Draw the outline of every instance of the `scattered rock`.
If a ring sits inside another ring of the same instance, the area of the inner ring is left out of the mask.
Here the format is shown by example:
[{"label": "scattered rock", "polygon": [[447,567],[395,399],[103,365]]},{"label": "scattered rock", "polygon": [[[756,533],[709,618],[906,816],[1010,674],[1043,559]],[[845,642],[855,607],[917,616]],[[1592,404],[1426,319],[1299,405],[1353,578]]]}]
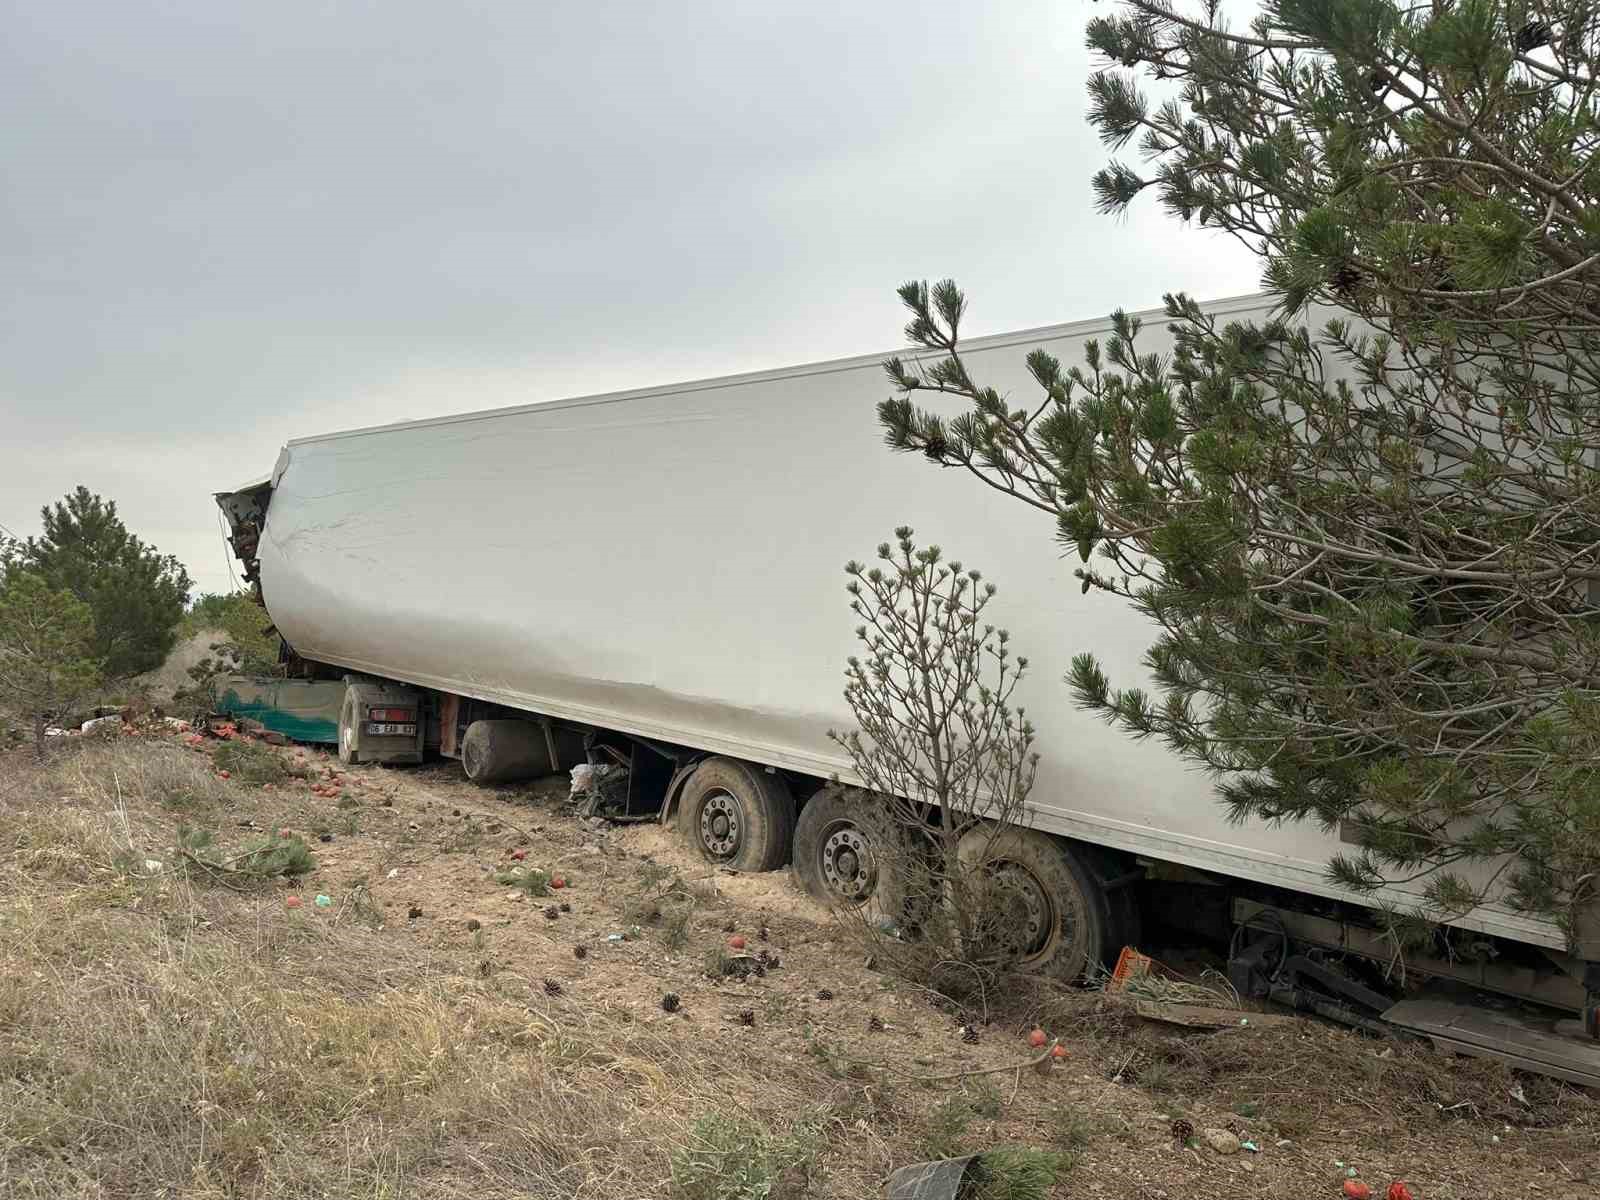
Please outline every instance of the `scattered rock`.
[{"label": "scattered rock", "polygon": [[1235,1134],[1225,1129],[1209,1128],[1204,1131],[1203,1136],[1205,1142],[1215,1153],[1226,1156],[1236,1154],[1240,1151],[1240,1140]]},{"label": "scattered rock", "polygon": [[408,907],[408,919],[416,919],[423,916],[423,909],[419,906],[414,904]]}]

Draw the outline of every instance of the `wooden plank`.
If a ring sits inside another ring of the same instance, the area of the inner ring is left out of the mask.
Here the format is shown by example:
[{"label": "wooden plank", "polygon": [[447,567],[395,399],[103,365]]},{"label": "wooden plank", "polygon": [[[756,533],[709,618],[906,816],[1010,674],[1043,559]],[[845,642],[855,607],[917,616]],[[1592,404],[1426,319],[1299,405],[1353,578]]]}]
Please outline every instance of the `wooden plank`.
[{"label": "wooden plank", "polygon": [[1587,1086],[1600,1087],[1600,1041],[1561,1036],[1515,1014],[1438,999],[1422,997],[1401,1001],[1382,1014],[1385,1021],[1431,1038],[1436,1044],[1459,1053],[1492,1057],[1529,1071],[1550,1075]]},{"label": "wooden plank", "polygon": [[1299,1018],[1285,1014],[1249,1012],[1241,1010],[1162,1002],[1143,999],[1135,1000],[1134,1008],[1138,1015],[1150,1019],[1195,1028],[1262,1027],[1295,1023]]}]

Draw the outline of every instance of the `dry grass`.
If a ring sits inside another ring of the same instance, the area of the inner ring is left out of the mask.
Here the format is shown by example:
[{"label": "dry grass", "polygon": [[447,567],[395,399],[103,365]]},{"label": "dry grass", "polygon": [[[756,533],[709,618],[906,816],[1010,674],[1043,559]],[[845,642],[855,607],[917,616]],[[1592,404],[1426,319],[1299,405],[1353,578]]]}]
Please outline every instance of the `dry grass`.
[{"label": "dry grass", "polygon": [[[666,1194],[676,1152],[697,1144],[694,1121],[728,1108],[727,1098],[680,1049],[631,1024],[544,995],[506,972],[482,981],[420,953],[407,956],[357,923],[336,924],[282,909],[280,897],[200,890],[168,872],[143,873],[143,857],[174,808],[227,806],[238,797],[195,756],[165,745],[110,745],[61,754],[43,769],[12,770],[0,797],[0,1190],[17,1197],[524,1196],[640,1197]],[[803,1106],[776,1084],[769,1103],[740,1118],[780,1145]]]},{"label": "dry grass", "polygon": [[[1216,1167],[1172,1152],[1160,1108],[1224,1123],[1236,1112],[1255,1131],[1326,1144],[1315,1160],[1342,1156],[1357,1132],[1371,1145],[1403,1144],[1420,1129],[1453,1161],[1479,1152],[1502,1122],[1541,1131],[1540,1152],[1569,1166],[1594,1159],[1597,1104],[1574,1090],[1485,1063],[1448,1063],[1405,1046],[1380,1059],[1377,1044],[1315,1023],[1206,1034],[1153,1026],[1106,997],[1007,977],[979,1000],[994,1019],[975,1048],[957,1036],[958,1016],[928,992],[840,963],[840,947],[782,936],[786,965],[755,988],[703,978],[701,949],[725,959],[724,898],[635,856],[582,857],[573,916],[553,923],[493,885],[494,846],[456,869],[517,918],[439,937],[395,936],[414,877],[456,853],[461,833],[442,818],[431,846],[426,813],[452,807],[416,785],[355,800],[350,814],[393,830],[424,822],[400,882],[386,882],[388,833],[337,839],[314,886],[334,894],[331,909],[286,909],[283,884],[261,880],[235,892],[173,868],[179,827],[270,830],[338,815],[332,800],[220,780],[209,759],[170,742],[132,738],[62,749],[41,769],[23,754],[0,759],[0,1196],[292,1200],[302,1197],[581,1197],[587,1200],[852,1200],[877,1194],[888,1170],[931,1154],[1020,1144],[1049,1150],[1070,1174],[1050,1194],[1123,1200],[1141,1169],[1171,1195],[1192,1194]],[[578,925],[615,930],[645,903],[663,908],[653,936],[607,962],[599,949],[579,968],[568,944]],[[1023,1033],[1036,1022],[1072,1041],[1072,1063],[1045,1080],[1021,1071],[962,1076],[1021,1061]],[[1281,1194],[1306,1194],[1321,1167],[1295,1165],[1285,1153],[1260,1159]],[[529,855],[548,864],[573,851],[573,831],[556,823]],[[655,998],[681,991],[687,1013],[665,1018]],[[719,1037],[744,1009],[756,1028]],[[544,975],[567,981],[562,995],[546,995]],[[813,1000],[820,981],[839,992],[830,1003]],[[673,921],[692,910],[683,947]]]}]

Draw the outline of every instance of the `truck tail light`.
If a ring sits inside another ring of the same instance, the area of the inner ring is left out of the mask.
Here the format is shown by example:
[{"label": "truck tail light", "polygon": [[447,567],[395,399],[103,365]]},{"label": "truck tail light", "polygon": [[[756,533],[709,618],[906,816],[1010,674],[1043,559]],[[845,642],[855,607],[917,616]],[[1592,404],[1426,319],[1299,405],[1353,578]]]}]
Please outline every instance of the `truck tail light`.
[{"label": "truck tail light", "polygon": [[393,707],[373,707],[369,709],[368,719],[373,722],[396,723],[414,723],[416,719],[416,713],[414,709]]}]

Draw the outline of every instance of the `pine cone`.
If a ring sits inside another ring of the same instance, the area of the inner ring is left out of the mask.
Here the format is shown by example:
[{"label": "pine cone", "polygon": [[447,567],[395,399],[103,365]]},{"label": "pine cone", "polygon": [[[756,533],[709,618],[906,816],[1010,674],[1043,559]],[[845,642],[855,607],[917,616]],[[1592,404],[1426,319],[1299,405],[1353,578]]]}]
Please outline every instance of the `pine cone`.
[{"label": "pine cone", "polygon": [[552,921],[558,919],[560,910],[557,906],[553,905],[547,907],[542,911],[545,918]]},{"label": "pine cone", "polygon": [[963,1025],[960,1030],[962,1041],[968,1044],[975,1044],[979,1042],[980,1036],[979,1031],[976,1026],[970,1025]]},{"label": "pine cone", "polygon": [[546,978],[543,982],[544,992],[550,996],[559,996],[563,994],[563,987],[557,980],[550,978]]},{"label": "pine cone", "polygon": [[588,952],[586,946],[578,945],[573,948],[574,958],[581,960],[586,958]]},{"label": "pine cone", "polygon": [[816,991],[816,999],[824,1001],[832,1000],[835,994],[829,989],[823,988]]},{"label": "pine cone", "polygon": [[753,1010],[746,1009],[739,1012],[739,1019],[742,1025],[748,1027],[754,1026],[755,1022],[755,1014]]},{"label": "pine cone", "polygon": [[1180,1118],[1172,1122],[1170,1129],[1173,1138],[1178,1147],[1182,1147],[1188,1144],[1195,1132],[1193,1124],[1188,1120]]},{"label": "pine cone", "polygon": [[681,1000],[678,994],[670,992],[664,995],[661,1000],[661,1006],[664,1011],[668,1013],[675,1013],[681,1008]]},{"label": "pine cone", "polygon": [[868,1032],[881,1032],[885,1030],[885,1025],[882,1019],[876,1015],[870,1015],[867,1024]]}]

